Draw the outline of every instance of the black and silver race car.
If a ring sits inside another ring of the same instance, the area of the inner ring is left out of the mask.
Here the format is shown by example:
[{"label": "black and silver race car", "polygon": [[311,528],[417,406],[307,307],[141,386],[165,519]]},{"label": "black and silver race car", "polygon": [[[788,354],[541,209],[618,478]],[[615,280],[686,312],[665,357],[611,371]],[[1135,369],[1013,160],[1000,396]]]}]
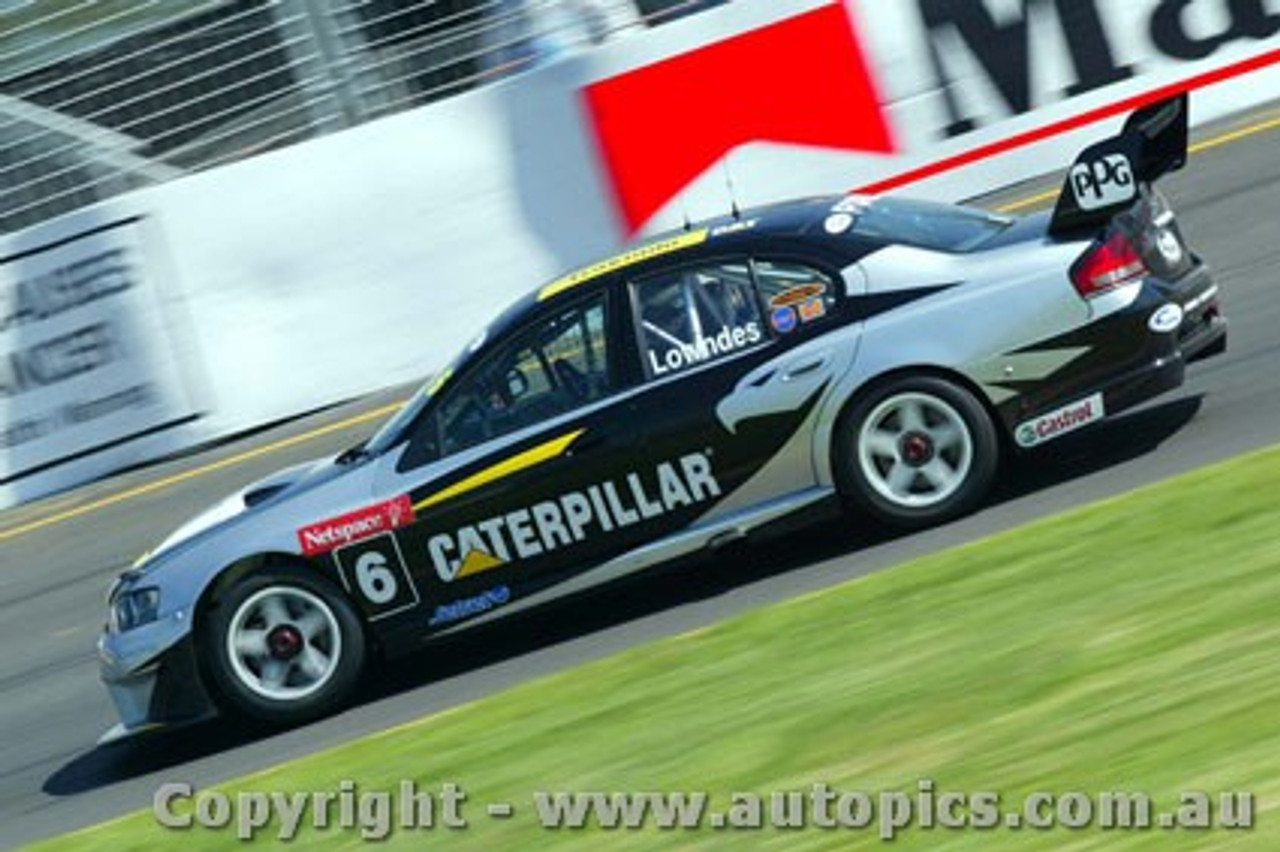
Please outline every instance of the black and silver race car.
[{"label": "black and silver race car", "polygon": [[342,703],[371,659],[420,647],[423,641],[555,599],[828,507],[910,529],[943,521],[979,506],[1007,456],[1051,441],[1181,384],[1187,362],[1224,351],[1227,326],[1209,270],[1185,243],[1173,213],[1151,183],[1187,158],[1187,103],[1184,95],[1137,111],[1119,136],[1088,148],[1070,169],[1053,213],[1014,218],[965,207],[851,195],[780,203],[675,232],[547,284],[508,310],[365,444],[253,484],[184,526],[114,583],[107,628],[99,643],[102,673],[123,719],[117,733],[224,711],[289,725],[330,712]]}]

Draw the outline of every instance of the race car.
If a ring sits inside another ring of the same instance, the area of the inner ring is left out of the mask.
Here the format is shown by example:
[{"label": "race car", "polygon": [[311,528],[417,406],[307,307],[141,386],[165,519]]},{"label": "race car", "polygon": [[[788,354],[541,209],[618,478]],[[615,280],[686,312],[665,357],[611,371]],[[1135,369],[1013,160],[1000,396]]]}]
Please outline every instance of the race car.
[{"label": "race car", "polygon": [[102,674],[122,719],[114,735],[223,712],[274,724],[297,724],[334,711],[347,700],[366,666],[429,641],[695,553],[841,511],[854,523],[879,522],[912,529],[952,519],[981,505],[1005,461],[1180,385],[1187,362],[1224,351],[1227,329],[1217,286],[1152,183],[1187,159],[1187,101],[1182,95],[1130,115],[1120,135],[1086,149],[1069,169],[1054,211],[1016,219],[974,208],[852,194],[774,204],[674,231],[540,287],[503,314],[364,444],[255,483],[183,526],[114,583],[99,648]]}]

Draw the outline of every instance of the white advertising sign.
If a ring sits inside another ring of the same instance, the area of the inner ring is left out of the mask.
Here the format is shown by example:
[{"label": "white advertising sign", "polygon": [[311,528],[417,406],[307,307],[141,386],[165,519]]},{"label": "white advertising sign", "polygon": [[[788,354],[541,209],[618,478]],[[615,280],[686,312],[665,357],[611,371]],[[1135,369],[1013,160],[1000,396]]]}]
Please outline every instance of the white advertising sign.
[{"label": "white advertising sign", "polygon": [[189,422],[195,414],[187,398],[153,284],[148,278],[139,219],[126,219],[0,257],[0,485],[8,485]]}]

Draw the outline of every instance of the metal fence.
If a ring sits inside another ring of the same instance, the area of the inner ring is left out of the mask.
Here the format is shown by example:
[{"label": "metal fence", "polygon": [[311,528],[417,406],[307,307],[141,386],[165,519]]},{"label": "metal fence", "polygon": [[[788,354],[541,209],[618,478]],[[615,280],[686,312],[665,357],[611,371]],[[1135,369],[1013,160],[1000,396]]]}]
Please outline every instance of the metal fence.
[{"label": "metal fence", "polygon": [[130,189],[252,155],[475,88],[582,45],[605,42],[635,28],[657,25],[728,0],[216,0],[0,0],[0,232],[8,232]]}]

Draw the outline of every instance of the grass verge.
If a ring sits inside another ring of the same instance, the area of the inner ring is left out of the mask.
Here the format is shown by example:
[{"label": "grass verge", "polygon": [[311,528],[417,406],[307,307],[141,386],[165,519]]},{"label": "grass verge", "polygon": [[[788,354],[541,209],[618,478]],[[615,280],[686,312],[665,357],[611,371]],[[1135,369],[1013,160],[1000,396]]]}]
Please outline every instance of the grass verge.
[{"label": "grass verge", "polygon": [[[905,830],[892,845],[909,849],[1280,849],[1280,652],[1280,452],[1279,448],[1245,457],[822,592],[766,608],[498,694],[459,710],[356,741],[217,788],[224,791],[340,791],[343,779],[355,779],[361,790],[397,790],[404,778],[432,791],[451,781],[467,791],[467,830],[392,831],[383,848],[476,849],[873,849],[884,845],[876,829],[556,831],[539,828],[532,800],[535,791],[707,791],[716,810],[725,810],[734,791],[810,790],[819,781],[838,791],[918,790],[922,778],[944,791],[999,791],[1004,809],[1016,809],[1031,791],[1145,791],[1159,810],[1176,808],[1179,791],[1251,791],[1256,797],[1256,827],[1249,831],[991,830]],[[237,845],[231,829],[173,832],[160,827],[149,810],[29,847],[42,850],[213,849]],[[361,847],[359,832],[305,827],[293,846],[310,850]],[[514,818],[490,819],[484,804],[512,802]],[[277,823],[260,831],[260,840],[273,841]]]}]

